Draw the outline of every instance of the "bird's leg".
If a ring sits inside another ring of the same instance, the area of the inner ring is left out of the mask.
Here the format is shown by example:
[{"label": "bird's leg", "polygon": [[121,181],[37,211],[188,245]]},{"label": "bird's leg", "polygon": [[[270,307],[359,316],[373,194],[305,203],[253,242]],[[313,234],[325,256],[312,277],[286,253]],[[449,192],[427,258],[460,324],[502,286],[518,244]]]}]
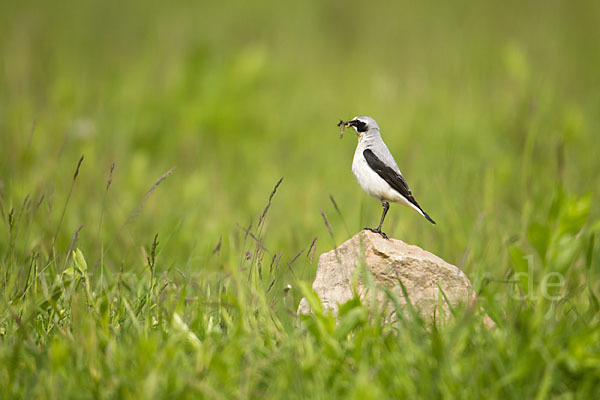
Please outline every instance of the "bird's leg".
[{"label": "bird's leg", "polygon": [[385,201],[386,200],[381,200],[382,205],[383,207],[383,211],[379,226],[378,226],[377,230],[380,232],[381,232],[381,228],[389,208],[389,202]]},{"label": "bird's leg", "polygon": [[376,229],[372,228],[364,228],[371,231],[375,233],[378,233],[383,237],[387,239],[388,238],[386,234],[385,233],[381,231],[381,228],[388,210],[389,208],[389,203],[381,198],[381,202],[383,207],[383,211],[380,222],[379,226]]}]

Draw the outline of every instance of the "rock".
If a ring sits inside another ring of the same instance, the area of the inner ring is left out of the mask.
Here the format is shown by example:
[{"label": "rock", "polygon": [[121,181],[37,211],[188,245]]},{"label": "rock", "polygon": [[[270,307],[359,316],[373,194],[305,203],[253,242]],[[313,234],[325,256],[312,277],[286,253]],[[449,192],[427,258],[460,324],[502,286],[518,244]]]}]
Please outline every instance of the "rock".
[{"label": "rock", "polygon": [[[313,288],[320,298],[324,308],[336,314],[338,306],[353,298],[353,282],[356,278],[358,292],[362,299],[366,296],[366,289],[357,272],[363,259],[375,282],[390,289],[396,294],[400,304],[407,304],[398,280],[400,280],[406,289],[410,302],[427,321],[439,320],[441,315],[445,319],[451,314],[448,304],[439,289],[441,287],[449,303],[454,307],[460,303],[471,305],[476,297],[469,280],[459,268],[446,262],[442,259],[414,245],[410,245],[396,239],[385,239],[378,234],[364,230],[355,235],[335,249],[320,255],[316,277],[313,283]],[[303,297],[298,308],[298,314],[305,314],[311,311],[307,301]],[[381,302],[385,301],[385,295],[380,289],[376,295],[377,301]],[[387,301],[387,310],[390,314],[390,318],[395,319],[392,305]],[[438,308],[442,304],[442,313]]]}]

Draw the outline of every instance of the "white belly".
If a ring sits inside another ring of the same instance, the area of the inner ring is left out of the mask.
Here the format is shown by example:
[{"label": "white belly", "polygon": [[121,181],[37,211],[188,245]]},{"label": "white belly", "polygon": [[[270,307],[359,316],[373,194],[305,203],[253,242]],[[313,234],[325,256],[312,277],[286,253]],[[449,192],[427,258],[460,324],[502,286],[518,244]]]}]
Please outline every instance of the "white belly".
[{"label": "white belly", "polygon": [[421,211],[412,204],[403,196],[395,190],[369,166],[362,153],[363,149],[358,147],[353,157],[352,171],[360,187],[369,195],[378,199],[402,204],[414,209],[421,214]]},{"label": "white belly", "polygon": [[374,171],[370,167],[366,161],[361,151],[356,151],[354,157],[352,167],[352,171],[358,183],[365,192],[369,195],[376,198],[394,202],[401,202],[404,198],[396,191],[383,179]]}]

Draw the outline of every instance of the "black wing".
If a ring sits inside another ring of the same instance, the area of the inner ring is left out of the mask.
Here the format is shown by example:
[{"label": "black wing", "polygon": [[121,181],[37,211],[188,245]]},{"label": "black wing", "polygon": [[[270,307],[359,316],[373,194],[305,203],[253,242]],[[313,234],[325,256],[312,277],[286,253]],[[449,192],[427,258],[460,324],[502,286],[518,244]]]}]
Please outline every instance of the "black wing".
[{"label": "black wing", "polygon": [[369,166],[383,179],[395,190],[403,196],[421,211],[427,220],[433,224],[436,224],[420,206],[413,196],[411,191],[402,175],[398,173],[393,169],[381,161],[370,149],[366,149],[363,154]]}]

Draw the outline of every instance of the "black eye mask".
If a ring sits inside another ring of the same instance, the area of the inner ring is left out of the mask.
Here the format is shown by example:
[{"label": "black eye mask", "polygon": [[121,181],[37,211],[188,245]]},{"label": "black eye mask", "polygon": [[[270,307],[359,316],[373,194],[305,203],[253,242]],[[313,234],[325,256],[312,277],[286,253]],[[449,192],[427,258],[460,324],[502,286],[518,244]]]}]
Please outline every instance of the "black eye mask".
[{"label": "black eye mask", "polygon": [[358,132],[365,132],[368,130],[367,125],[367,124],[359,120],[351,120],[349,124],[357,129]]}]

